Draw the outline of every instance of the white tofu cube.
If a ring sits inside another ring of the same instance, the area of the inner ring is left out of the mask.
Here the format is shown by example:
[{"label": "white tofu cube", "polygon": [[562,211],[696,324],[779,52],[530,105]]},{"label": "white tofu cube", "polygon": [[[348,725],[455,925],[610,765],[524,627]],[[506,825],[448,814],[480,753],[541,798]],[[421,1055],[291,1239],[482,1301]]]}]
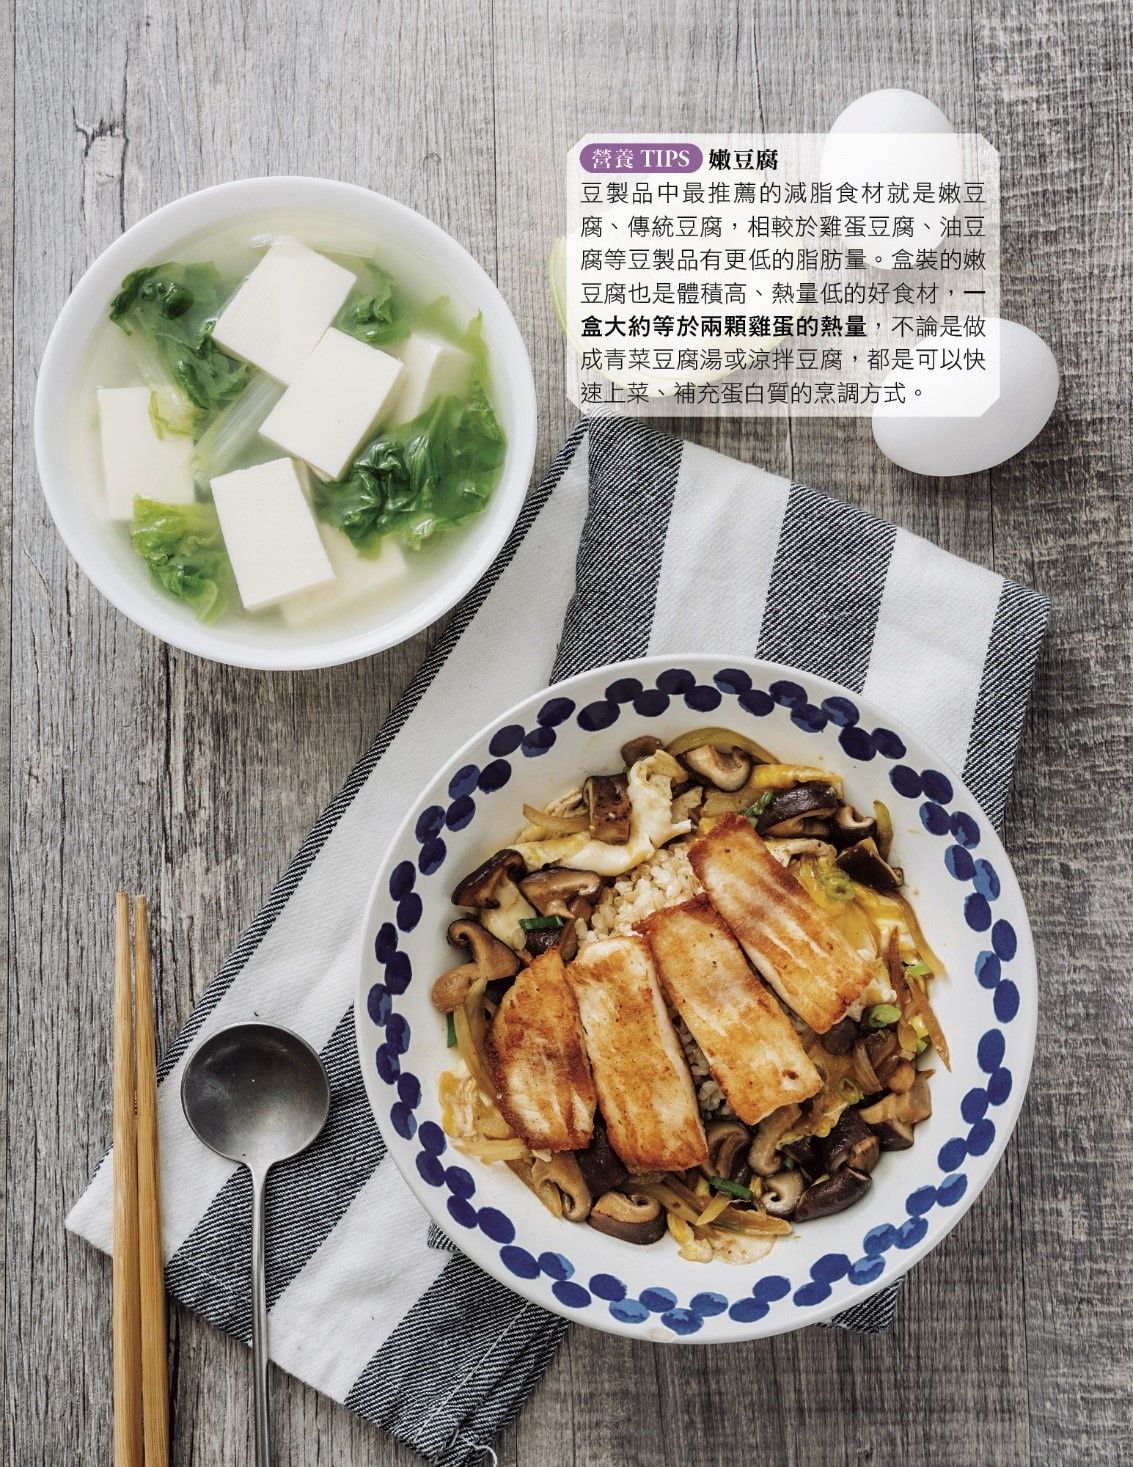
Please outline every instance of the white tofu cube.
[{"label": "white tofu cube", "polygon": [[290,384],[335,317],[357,280],[353,273],[295,240],[280,240],[271,246],[218,317],[213,333],[214,341],[229,353],[257,367],[284,384]]},{"label": "white tofu cube", "polygon": [[392,422],[397,423],[409,422],[425,411],[438,397],[452,395],[463,398],[467,393],[471,376],[472,360],[469,353],[438,336],[423,332],[414,332],[393,350],[405,366],[405,380],[393,405]]},{"label": "white tofu cube", "polygon": [[407,577],[408,567],[404,553],[396,542],[387,536],[382,543],[380,553],[372,558],[360,555],[349,539],[333,526],[319,525],[319,533],[336,576],[333,582],[292,596],[280,603],[280,613],[286,624],[296,627],[308,626],[324,618],[350,610],[382,594]]},{"label": "white tofu cube", "polygon": [[136,495],[165,503],[188,503],[194,499],[193,477],[190,465],[193,442],[189,436],[158,429],[151,415],[152,392],[148,387],[97,388],[104,481],[110,517],[125,521],[131,519]]},{"label": "white tofu cube", "polygon": [[261,435],[331,479],[339,478],[357,448],[383,414],[402,379],[403,366],[393,357],[333,328],[327,331],[261,427]]},{"label": "white tofu cube", "polygon": [[249,611],[259,610],[295,593],[333,580],[334,573],[296,467],[289,458],[281,458],[218,476],[212,480],[212,491],[225,543],[243,605]]}]

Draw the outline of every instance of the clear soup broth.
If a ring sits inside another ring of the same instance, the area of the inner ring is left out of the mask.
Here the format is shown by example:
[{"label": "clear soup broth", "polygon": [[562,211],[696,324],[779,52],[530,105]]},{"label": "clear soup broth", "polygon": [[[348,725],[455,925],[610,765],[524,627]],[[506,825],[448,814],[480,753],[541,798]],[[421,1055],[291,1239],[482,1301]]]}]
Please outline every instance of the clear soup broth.
[{"label": "clear soup broth", "polygon": [[[491,364],[473,307],[450,290],[430,262],[400,244],[322,215],[275,211],[185,240],[144,280],[115,320],[111,304],[82,372],[71,418],[74,460],[95,512],[111,521],[131,575],[150,579],[186,617],[263,629],[264,641],[358,631],[407,609],[458,562],[469,522],[485,508],[501,474],[507,442],[495,413]],[[302,333],[285,371],[272,356],[283,338]],[[269,253],[285,266],[249,300]],[[225,317],[239,291],[248,308]]]}]

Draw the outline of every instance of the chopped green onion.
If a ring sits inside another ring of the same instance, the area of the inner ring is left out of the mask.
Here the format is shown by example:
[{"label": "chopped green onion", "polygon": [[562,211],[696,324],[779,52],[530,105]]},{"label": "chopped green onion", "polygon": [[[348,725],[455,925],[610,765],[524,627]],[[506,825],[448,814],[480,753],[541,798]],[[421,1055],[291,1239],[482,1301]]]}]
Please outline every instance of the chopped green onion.
[{"label": "chopped green onion", "polygon": [[548,931],[561,929],[565,925],[563,917],[557,916],[534,916],[527,918],[521,918],[519,922],[521,929],[527,932],[538,931]]},{"label": "chopped green onion", "polygon": [[915,1052],[918,1056],[924,1053],[929,1046],[929,1041],[927,1037],[922,1037],[918,1039]]},{"label": "chopped green onion", "polygon": [[758,800],[742,812],[745,817],[754,824],[769,805],[774,796],[774,791],[767,790],[763,793]]},{"label": "chopped green onion", "polygon": [[896,1024],[901,1017],[901,1011],[896,1005],[883,1003],[874,1006],[870,1011],[867,1017],[867,1023],[870,1027],[878,1029]]},{"label": "chopped green onion", "polygon": [[708,1180],[709,1186],[720,1192],[747,1201],[754,1201],[754,1194],[752,1190],[744,1185],[725,1178],[710,1176]]},{"label": "chopped green onion", "polygon": [[451,1012],[446,1014],[447,1040],[447,1048],[455,1047],[457,1043],[457,1037],[454,1016]]},{"label": "chopped green onion", "polygon": [[928,963],[919,960],[918,962],[905,965],[905,971],[907,976],[918,977],[931,976],[934,970]]}]

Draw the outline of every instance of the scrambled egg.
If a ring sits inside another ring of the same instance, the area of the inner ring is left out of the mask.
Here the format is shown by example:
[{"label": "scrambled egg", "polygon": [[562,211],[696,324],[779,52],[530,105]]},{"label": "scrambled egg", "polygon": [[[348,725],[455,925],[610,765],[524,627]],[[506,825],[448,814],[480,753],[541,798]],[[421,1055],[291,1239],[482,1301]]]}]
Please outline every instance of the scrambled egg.
[{"label": "scrambled egg", "polygon": [[672,816],[672,782],[670,776],[659,772],[657,754],[636,761],[628,772],[628,793],[632,811],[630,837],[626,844],[609,844],[595,840],[585,833],[522,842],[515,844],[529,870],[551,865],[595,872],[604,876],[620,875],[643,863],[667,842],[692,830],[690,820],[673,821]]}]

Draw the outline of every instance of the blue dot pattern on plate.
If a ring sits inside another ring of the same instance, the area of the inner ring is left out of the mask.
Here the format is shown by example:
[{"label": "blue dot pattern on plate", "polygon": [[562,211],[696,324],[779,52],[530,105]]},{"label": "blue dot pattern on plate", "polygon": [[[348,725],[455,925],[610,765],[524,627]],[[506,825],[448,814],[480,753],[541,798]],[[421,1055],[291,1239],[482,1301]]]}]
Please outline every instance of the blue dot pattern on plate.
[{"label": "blue dot pattern on plate", "polygon": [[[604,697],[578,707],[570,697],[553,695],[538,709],[532,728],[506,724],[489,735],[484,765],[466,764],[448,781],[448,805],[430,805],[418,815],[413,832],[419,847],[417,862],[400,861],[387,881],[393,919],[382,921],[372,951],[380,975],[369,988],[365,1013],[383,1040],[372,1049],[377,1075],[392,1091],[388,1113],[391,1130],[415,1148],[415,1171],[425,1185],[447,1194],[446,1212],[459,1229],[478,1231],[497,1248],[502,1266],[518,1280],[544,1282],[551,1300],[570,1313],[605,1312],[622,1325],[658,1324],[676,1339],[695,1336],[707,1321],[724,1315],[741,1325],[760,1322],[786,1299],[800,1306],[822,1306],[839,1290],[840,1306],[854,1303],[854,1289],[873,1285],[885,1273],[888,1254],[898,1259],[926,1237],[931,1213],[956,1207],[969,1190],[965,1162],[988,1152],[997,1142],[996,1112],[1014,1089],[1003,1030],[1019,1012],[1020,992],[1010,970],[1019,942],[1013,924],[994,913],[1002,882],[992,862],[974,853],[982,843],[979,817],[951,807],[955,792],[946,774],[902,763],[908,752],[899,736],[887,728],[866,728],[854,700],[838,694],[811,705],[803,687],[782,678],[757,688],[746,671],[723,666],[704,684],[685,668],[666,669],[649,688],[633,677],[618,678],[606,687]],[[532,1252],[518,1243],[515,1222],[496,1206],[476,1206],[476,1177],[462,1162],[450,1159],[448,1138],[434,1120],[417,1121],[424,1087],[404,1062],[411,1050],[411,1027],[394,1003],[412,982],[412,965],[400,939],[415,929],[423,911],[419,883],[437,877],[449,856],[442,832],[464,830],[478,814],[478,800],[501,792],[509,782],[515,760],[540,758],[556,743],[556,730],[573,718],[583,732],[604,731],[620,719],[661,718],[674,700],[694,711],[710,713],[729,701],[741,715],[760,720],[782,707],[797,727],[812,734],[833,725],[843,752],[856,761],[888,760],[889,782],[898,797],[909,802],[924,829],[942,841],[944,867],[961,888],[965,924],[986,941],[973,966],[976,984],[990,993],[996,1024],[983,1031],[976,1050],[982,1080],[962,1097],[959,1114],[964,1128],[940,1144],[937,1156],[940,1180],[911,1190],[897,1219],[868,1229],[856,1254],[830,1253],[817,1258],[803,1279],[768,1271],[738,1297],[700,1290],[684,1302],[661,1281],[633,1292],[625,1281],[606,1271],[579,1278],[574,1260],[559,1251]]]}]

